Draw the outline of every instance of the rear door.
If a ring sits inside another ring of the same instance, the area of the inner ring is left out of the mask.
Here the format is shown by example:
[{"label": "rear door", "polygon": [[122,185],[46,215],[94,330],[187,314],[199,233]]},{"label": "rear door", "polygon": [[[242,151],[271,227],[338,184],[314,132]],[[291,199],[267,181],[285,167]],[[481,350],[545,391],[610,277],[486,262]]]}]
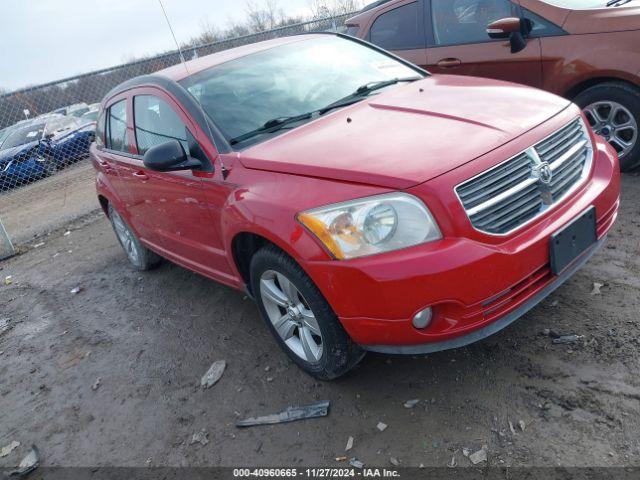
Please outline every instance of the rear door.
[{"label": "rear door", "polygon": [[528,38],[526,47],[520,52],[512,53],[509,40],[494,40],[489,38],[486,32],[487,25],[496,20],[509,17],[521,17],[521,10],[519,5],[509,0],[427,0],[426,8],[427,40],[428,45],[427,54],[428,70],[434,73],[468,75],[510,81],[536,87],[541,87],[541,50],[539,38]]},{"label": "rear door", "polygon": [[380,11],[372,21],[368,30],[366,40],[403,58],[423,68],[427,65],[426,49],[426,42],[424,20],[424,0],[406,0],[402,2],[395,2]]}]

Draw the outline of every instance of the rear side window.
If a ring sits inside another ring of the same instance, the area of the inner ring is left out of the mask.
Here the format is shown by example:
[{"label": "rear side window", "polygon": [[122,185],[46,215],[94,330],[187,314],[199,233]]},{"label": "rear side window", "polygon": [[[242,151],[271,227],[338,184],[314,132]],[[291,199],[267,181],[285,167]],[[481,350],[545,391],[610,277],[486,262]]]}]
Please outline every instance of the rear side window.
[{"label": "rear side window", "polygon": [[107,128],[106,145],[108,149],[124,152],[128,152],[128,148],[126,140],[127,121],[126,100],[122,100],[114,104],[108,109],[107,116]]},{"label": "rear side window", "polygon": [[185,124],[181,121],[179,117],[169,105],[158,97],[149,95],[142,95],[134,97],[134,117],[137,146],[139,154],[143,155],[152,147],[166,142],[172,140],[177,140],[181,142],[187,153],[189,153],[187,142],[187,132]]},{"label": "rear side window", "polygon": [[96,129],[96,136],[95,134],[96,142],[96,146],[99,148],[103,148],[104,146],[105,122],[105,115],[103,112],[98,118]]},{"label": "rear side window", "polygon": [[370,30],[370,42],[387,50],[402,50],[424,48],[424,38],[420,12],[420,7],[418,2],[414,2],[386,12],[377,17]]}]

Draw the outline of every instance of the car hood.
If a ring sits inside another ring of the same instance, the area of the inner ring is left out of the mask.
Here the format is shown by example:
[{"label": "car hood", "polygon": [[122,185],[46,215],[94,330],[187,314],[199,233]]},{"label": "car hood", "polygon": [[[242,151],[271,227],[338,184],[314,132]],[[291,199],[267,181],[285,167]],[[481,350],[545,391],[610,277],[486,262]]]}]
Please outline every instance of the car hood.
[{"label": "car hood", "polygon": [[27,153],[30,149],[36,146],[39,143],[37,142],[31,142],[27,144],[0,150],[0,163],[5,163],[12,160],[17,156]]},{"label": "car hood", "polygon": [[243,151],[239,156],[244,167],[397,188],[409,188],[456,168],[512,140],[554,116],[570,104],[567,100],[536,89],[499,81],[459,76],[435,75],[420,81],[395,87],[354,105],[334,112]]},{"label": "car hood", "polygon": [[640,0],[634,0],[620,7],[613,7],[585,10],[571,10],[563,26],[566,31],[572,34],[585,34],[613,32],[635,30],[640,30]]}]

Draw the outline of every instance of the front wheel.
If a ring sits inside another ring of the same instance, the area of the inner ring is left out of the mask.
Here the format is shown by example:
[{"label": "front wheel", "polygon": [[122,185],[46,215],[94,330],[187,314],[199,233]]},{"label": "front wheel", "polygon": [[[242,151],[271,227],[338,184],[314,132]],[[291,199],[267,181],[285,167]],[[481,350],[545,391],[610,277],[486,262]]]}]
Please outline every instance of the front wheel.
[{"label": "front wheel", "polygon": [[608,82],[591,87],[577,95],[575,101],[584,111],[590,125],[596,133],[602,136],[611,144],[619,155],[621,171],[629,171],[640,166],[640,141],[639,136],[640,114],[640,90],[630,85],[618,82]]},{"label": "front wheel", "polygon": [[260,312],[276,340],[291,359],[303,370],[318,379],[327,380],[336,378],[346,373],[358,363],[364,355],[364,351],[350,339],[330,306],[311,279],[293,259],[277,248],[270,246],[261,249],[253,257],[251,263],[251,284]]}]

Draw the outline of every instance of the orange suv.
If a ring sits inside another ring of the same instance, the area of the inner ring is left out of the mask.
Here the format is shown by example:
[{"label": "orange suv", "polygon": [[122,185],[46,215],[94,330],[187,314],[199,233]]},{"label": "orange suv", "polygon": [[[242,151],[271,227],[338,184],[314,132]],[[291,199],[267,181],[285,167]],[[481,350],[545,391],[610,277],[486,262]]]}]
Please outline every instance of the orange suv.
[{"label": "orange suv", "polygon": [[347,33],[371,42],[435,73],[441,73],[495,78],[530,85],[567,97],[582,107],[594,131],[607,139],[618,152],[622,170],[628,171],[640,165],[640,145],[638,128],[640,124],[640,0],[380,0],[367,6],[358,14],[346,22]]}]

